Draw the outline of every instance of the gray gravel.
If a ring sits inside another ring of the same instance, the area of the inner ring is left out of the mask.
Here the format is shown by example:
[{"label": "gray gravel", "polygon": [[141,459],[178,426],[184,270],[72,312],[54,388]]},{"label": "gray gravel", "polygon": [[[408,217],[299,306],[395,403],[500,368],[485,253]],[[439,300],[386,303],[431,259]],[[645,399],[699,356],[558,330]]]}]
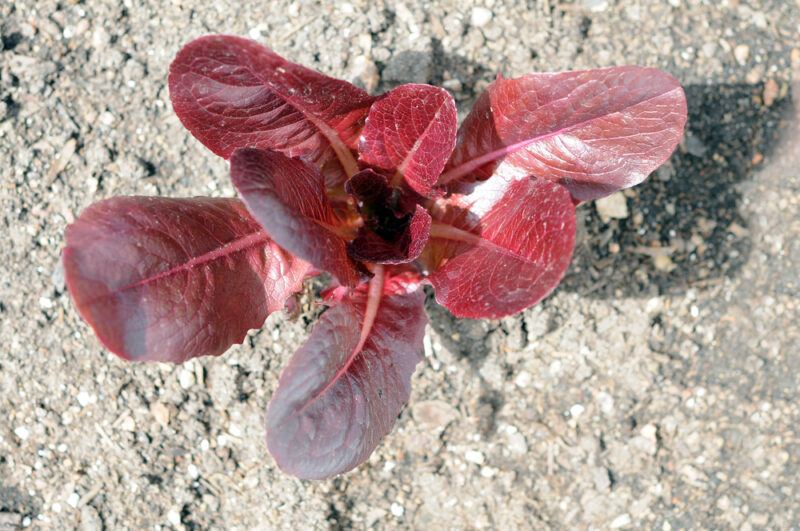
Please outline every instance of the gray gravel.
[{"label": "gray gravel", "polygon": [[[418,2],[251,2],[182,0],[178,2],[22,0],[0,3],[0,202],[4,228],[0,240],[0,528],[78,529],[469,528],[788,528],[800,526],[800,375],[798,285],[800,274],[800,142],[791,84],[800,79],[800,4],[794,0],[552,1]],[[540,306],[502,321],[456,321],[432,303],[425,363],[414,376],[412,399],[391,435],[363,467],[331,482],[303,482],[280,474],[266,450],[261,420],[281,367],[308,334],[307,319],[276,315],[225,356],[180,366],[125,364],[103,350],[69,302],[58,260],[65,226],[92,202],[117,194],[233,195],[225,165],[189,136],[171,112],[166,85],[167,64],[183,42],[211,31],[254,37],[289,58],[377,91],[405,82],[434,82],[452,90],[462,113],[498,71],[510,76],[529,72],[632,63],[662,67],[677,76],[687,89],[690,115],[686,138],[672,160],[644,184],[601,205],[583,205],[576,259],[562,287]]]}]

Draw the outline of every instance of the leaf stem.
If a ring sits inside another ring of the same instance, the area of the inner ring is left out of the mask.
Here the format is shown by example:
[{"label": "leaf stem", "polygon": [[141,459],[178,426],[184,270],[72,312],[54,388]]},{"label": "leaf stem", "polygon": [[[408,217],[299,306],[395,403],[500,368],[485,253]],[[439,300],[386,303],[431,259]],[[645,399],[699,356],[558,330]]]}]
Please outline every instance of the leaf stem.
[{"label": "leaf stem", "polygon": [[374,277],[370,280],[367,297],[367,300],[361,332],[358,344],[354,350],[354,354],[360,352],[364,345],[368,337],[375,320],[382,296],[384,284],[384,266],[380,264],[375,264],[372,270]]},{"label": "leaf stem", "polygon": [[431,226],[430,233],[430,238],[438,238],[461,241],[475,245],[479,244],[483,241],[481,237],[473,233],[454,227],[454,226],[438,222],[433,222]]}]

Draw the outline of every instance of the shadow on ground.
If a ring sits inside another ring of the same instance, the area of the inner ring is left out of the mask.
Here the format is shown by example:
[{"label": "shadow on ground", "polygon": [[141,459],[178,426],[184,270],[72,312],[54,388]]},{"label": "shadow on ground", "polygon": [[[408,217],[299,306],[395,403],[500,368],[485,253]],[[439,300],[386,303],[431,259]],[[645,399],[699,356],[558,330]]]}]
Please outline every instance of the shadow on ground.
[{"label": "shadow on ground", "polygon": [[[764,83],[695,85],[685,86],[689,116],[684,140],[668,162],[644,183],[625,192],[629,214],[625,219],[602,220],[592,203],[579,207],[579,232],[572,264],[560,288],[595,298],[646,297],[662,294],[680,294],[691,288],[704,288],[736,274],[746,262],[752,246],[747,221],[740,212],[743,196],[739,185],[751,177],[776,146],[790,116],[791,94],[783,94],[770,105],[763,103]],[[477,95],[479,84],[491,81],[492,72],[459,56],[445,54],[439,43],[434,41],[432,54],[404,51],[380,66],[382,92],[404,82],[425,82],[440,85],[444,79],[457,78],[462,82],[462,92],[456,96],[462,117],[468,111]],[[450,350],[478,370],[491,349],[487,338],[496,331],[508,332],[509,323],[483,320],[456,319],[435,303],[429,291],[427,305],[432,325]],[[502,400],[487,387],[485,397],[490,419],[502,405]],[[524,321],[521,316],[515,320],[524,333]]]},{"label": "shadow on ground", "polygon": [[685,87],[689,116],[684,139],[669,163],[661,167],[644,183],[626,192],[629,215],[626,219],[602,221],[594,205],[585,205],[578,209],[581,224],[572,265],[560,288],[595,297],[646,296],[681,293],[692,287],[703,288],[735,274],[747,260],[751,246],[747,220],[740,213],[742,193],[738,185],[749,178],[772,153],[786,124],[781,122],[790,116],[791,99],[788,95],[769,106],[763,105],[764,84],[725,84],[721,85],[692,85]]}]

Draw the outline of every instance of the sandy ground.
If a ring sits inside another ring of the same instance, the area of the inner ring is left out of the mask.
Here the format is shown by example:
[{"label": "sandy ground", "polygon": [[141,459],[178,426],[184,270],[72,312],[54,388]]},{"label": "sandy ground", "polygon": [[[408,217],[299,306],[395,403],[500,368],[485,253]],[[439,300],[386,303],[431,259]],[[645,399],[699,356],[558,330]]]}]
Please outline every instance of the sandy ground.
[{"label": "sandy ground", "polygon": [[[633,528],[787,528],[800,525],[800,334],[797,326],[800,267],[800,145],[791,82],[800,79],[800,8],[796,0],[545,1],[427,2],[284,2],[88,0],[18,0],[0,3],[0,213],[0,529],[268,529],[379,528],[458,529]],[[251,36],[291,59],[377,91],[408,81],[441,83],[456,96],[462,115],[492,76],[629,63],[658,66],[676,75],[686,87],[690,113],[686,137],[668,165],[620,199],[626,208],[580,207],[581,227],[575,261],[563,285],[541,305],[511,319],[457,322],[431,302],[425,361],[414,376],[412,399],[392,433],[363,467],[332,481],[304,482],[280,474],[266,450],[261,420],[281,367],[309,332],[305,321],[278,315],[221,358],[196,361],[181,367],[125,364],[104,351],[70,304],[58,260],[65,226],[93,201],[120,194],[233,196],[225,165],[186,133],[171,112],[166,85],[167,65],[183,42],[211,31]]]}]

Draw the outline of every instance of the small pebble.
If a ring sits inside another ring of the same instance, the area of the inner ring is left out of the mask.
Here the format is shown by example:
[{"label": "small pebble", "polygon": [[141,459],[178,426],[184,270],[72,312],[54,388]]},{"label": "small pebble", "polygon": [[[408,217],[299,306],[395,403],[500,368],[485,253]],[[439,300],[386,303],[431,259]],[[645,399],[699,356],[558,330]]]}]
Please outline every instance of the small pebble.
[{"label": "small pebble", "polygon": [[603,12],[608,8],[609,4],[607,0],[583,0],[583,6],[588,10],[592,12]]},{"label": "small pebble", "polygon": [[492,11],[486,8],[482,7],[473,7],[470,20],[472,25],[476,27],[481,27],[487,24],[493,17]]},{"label": "small pebble", "polygon": [[485,458],[484,454],[479,451],[473,450],[469,450],[465,452],[465,459],[469,462],[476,464],[481,465],[485,462]]},{"label": "small pebble", "polygon": [[581,404],[574,404],[574,405],[570,407],[569,411],[571,417],[576,419],[580,417],[585,411],[585,407]]},{"label": "small pebble", "polygon": [[180,528],[182,527],[180,512],[174,509],[173,509],[168,512],[167,517],[169,523],[175,527]]},{"label": "small pebble", "polygon": [[153,416],[158,423],[163,427],[167,427],[169,423],[170,417],[170,412],[167,406],[159,402],[152,402],[150,405],[150,411]]},{"label": "small pebble", "polygon": [[595,201],[595,207],[597,212],[601,219],[606,223],[612,219],[626,219],[629,215],[626,198],[622,192],[617,192],[608,196]]},{"label": "small pebble", "polygon": [[14,432],[17,437],[23,441],[27,440],[29,438],[30,434],[30,433],[29,429],[24,426],[20,426],[15,429]]},{"label": "small pebble", "polygon": [[778,97],[779,93],[779,88],[777,82],[773,79],[768,79],[765,84],[763,90],[762,97],[764,105],[768,107],[772,105]]},{"label": "small pebble", "polygon": [[737,45],[734,49],[734,56],[738,63],[743,66],[747,63],[749,57],[750,49],[748,45],[743,44]]},{"label": "small pebble", "polygon": [[77,396],[77,400],[81,407],[85,407],[94,402],[94,396],[87,392],[81,389]]},{"label": "small pebble", "polygon": [[412,408],[412,413],[415,420],[421,425],[429,427],[444,427],[451,422],[457,417],[457,412],[451,405],[446,402],[435,400],[425,401],[416,403]]},{"label": "small pebble", "polygon": [[192,387],[195,383],[195,377],[193,372],[186,369],[184,369],[179,372],[178,378],[180,386],[184,389],[188,389]]},{"label": "small pebble", "polygon": [[402,517],[404,513],[404,507],[397,503],[395,502],[391,504],[390,509],[391,513],[396,517]]},{"label": "small pebble", "polygon": [[610,527],[613,529],[618,529],[627,526],[631,524],[631,519],[630,514],[626,513],[617,517],[611,522]]}]

